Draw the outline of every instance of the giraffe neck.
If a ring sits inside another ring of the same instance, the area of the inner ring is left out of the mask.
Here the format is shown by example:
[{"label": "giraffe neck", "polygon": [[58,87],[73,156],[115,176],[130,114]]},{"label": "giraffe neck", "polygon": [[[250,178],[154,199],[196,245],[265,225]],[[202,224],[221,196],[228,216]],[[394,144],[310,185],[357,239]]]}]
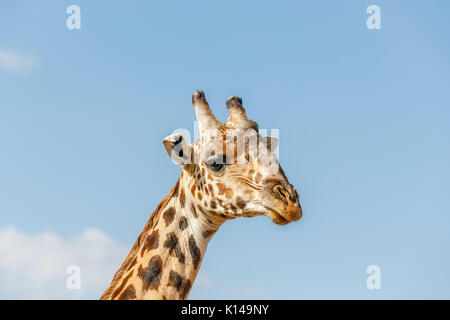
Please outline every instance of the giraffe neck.
[{"label": "giraffe neck", "polygon": [[115,275],[110,286],[104,293],[101,299],[186,299],[197,274],[209,241],[213,235],[224,221],[203,211],[195,202],[189,191],[194,182],[183,172],[180,179],[169,194],[158,206],[147,223],[134,245],[125,261]]}]

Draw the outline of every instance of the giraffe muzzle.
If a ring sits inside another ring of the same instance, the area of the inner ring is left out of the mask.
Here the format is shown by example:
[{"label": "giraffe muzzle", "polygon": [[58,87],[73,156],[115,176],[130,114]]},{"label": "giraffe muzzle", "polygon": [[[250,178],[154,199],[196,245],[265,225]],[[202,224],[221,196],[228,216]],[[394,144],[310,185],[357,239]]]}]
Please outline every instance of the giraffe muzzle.
[{"label": "giraffe muzzle", "polygon": [[299,197],[297,192],[295,188],[286,182],[275,184],[271,189],[271,194],[267,198],[265,207],[268,209],[268,216],[277,224],[283,225],[291,222],[299,220],[302,216],[302,210],[299,201]]}]

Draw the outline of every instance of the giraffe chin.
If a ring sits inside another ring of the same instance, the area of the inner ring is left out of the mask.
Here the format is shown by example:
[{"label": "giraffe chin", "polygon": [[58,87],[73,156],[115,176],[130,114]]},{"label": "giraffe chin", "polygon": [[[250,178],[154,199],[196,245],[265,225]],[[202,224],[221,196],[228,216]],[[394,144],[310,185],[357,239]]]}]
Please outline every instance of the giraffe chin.
[{"label": "giraffe chin", "polygon": [[302,216],[302,210],[300,206],[288,206],[288,208],[286,208],[284,213],[282,214],[278,211],[272,208],[268,207],[266,207],[267,211],[267,215],[275,224],[280,225],[285,225],[292,222],[299,220]]}]

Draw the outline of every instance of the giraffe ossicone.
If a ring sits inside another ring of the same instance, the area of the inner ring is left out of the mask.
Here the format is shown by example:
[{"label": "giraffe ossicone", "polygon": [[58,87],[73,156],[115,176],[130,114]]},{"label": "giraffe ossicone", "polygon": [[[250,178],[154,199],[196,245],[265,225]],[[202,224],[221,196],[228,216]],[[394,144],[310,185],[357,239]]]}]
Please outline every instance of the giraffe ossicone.
[{"label": "giraffe ossicone", "polygon": [[247,118],[241,99],[237,97],[230,97],[226,104],[229,111],[227,123],[221,123],[213,114],[202,91],[196,91],[192,98],[200,132],[200,139],[189,145],[182,134],[172,134],[163,140],[164,147],[171,158],[182,167],[180,178],[171,191],[156,208],[124,262],[115,275],[110,285],[100,299],[186,299],[193,284],[210,239],[225,221],[239,217],[267,216],[276,224],[282,225],[301,219],[302,212],[297,191],[289,182],[282,169],[274,152],[279,141],[273,137],[263,137],[259,134],[257,123]]}]

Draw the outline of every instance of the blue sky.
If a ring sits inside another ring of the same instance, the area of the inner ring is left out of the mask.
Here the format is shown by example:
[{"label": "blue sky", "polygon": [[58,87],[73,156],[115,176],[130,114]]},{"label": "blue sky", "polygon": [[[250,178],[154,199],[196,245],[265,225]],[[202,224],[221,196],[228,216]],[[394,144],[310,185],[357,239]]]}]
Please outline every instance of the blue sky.
[{"label": "blue sky", "polygon": [[[98,298],[112,274],[146,223],[152,211],[177,180],[181,170],[170,161],[163,148],[162,139],[178,128],[195,129],[191,95],[195,89],[203,89],[216,115],[226,120],[225,98],[232,95],[242,96],[249,116],[263,128],[280,130],[280,161],[291,183],[299,190],[304,214],[300,221],[280,228],[267,218],[239,219],[226,223],[211,241],[190,298],[380,299],[450,298],[450,165],[450,38],[449,1],[258,1],[120,2],[75,0],[49,1],[6,1],[0,3],[0,236],[4,240],[0,250],[0,280],[17,279],[7,286],[0,286],[0,298],[54,297],[59,298]],[[82,294],[65,290],[65,264],[50,273],[44,271],[58,261],[59,253],[68,253],[70,263],[82,265],[82,277],[95,278],[101,272],[105,280],[86,282]],[[381,268],[382,290],[366,289],[366,267],[376,264]],[[66,29],[66,8],[73,3],[81,7],[81,30]],[[366,8],[374,3],[381,8],[382,30],[368,30]],[[96,245],[110,251],[94,262],[83,253]],[[31,278],[13,272],[18,268]],[[22,250],[27,251],[27,260],[23,260]]]}]

